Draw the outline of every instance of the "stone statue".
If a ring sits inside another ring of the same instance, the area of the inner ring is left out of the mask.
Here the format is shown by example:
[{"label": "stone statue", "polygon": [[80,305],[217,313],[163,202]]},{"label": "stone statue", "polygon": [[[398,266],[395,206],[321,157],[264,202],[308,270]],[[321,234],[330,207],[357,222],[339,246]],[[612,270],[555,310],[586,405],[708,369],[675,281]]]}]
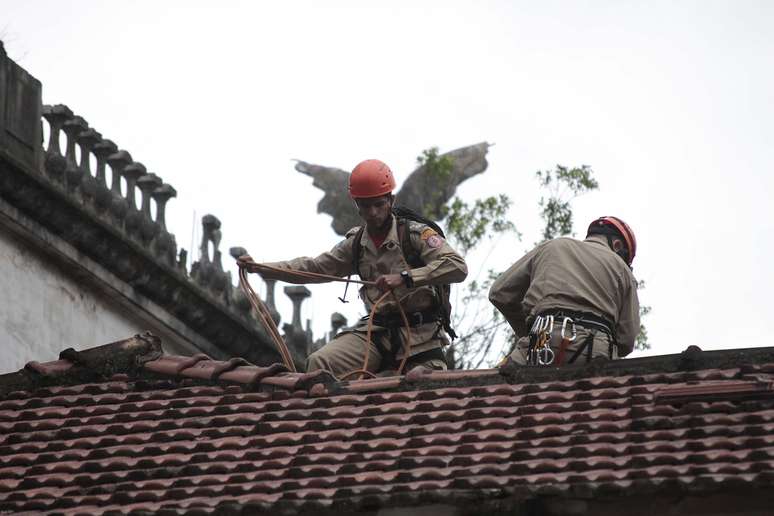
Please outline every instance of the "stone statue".
[{"label": "stone statue", "polygon": [[[453,196],[458,185],[471,177],[485,171],[488,165],[486,157],[490,143],[483,142],[451,151],[440,156],[448,156],[452,158],[453,167],[448,178],[441,182],[429,175],[423,165],[406,177],[400,190],[397,194],[396,204],[410,208],[416,212],[435,214],[440,213],[442,208]],[[326,192],[318,204],[318,213],[325,213],[333,216],[332,227],[336,233],[343,236],[349,229],[362,223],[348,194],[348,184],[349,172],[338,168],[315,165],[299,160],[294,167],[297,171],[312,177],[314,186]]]}]

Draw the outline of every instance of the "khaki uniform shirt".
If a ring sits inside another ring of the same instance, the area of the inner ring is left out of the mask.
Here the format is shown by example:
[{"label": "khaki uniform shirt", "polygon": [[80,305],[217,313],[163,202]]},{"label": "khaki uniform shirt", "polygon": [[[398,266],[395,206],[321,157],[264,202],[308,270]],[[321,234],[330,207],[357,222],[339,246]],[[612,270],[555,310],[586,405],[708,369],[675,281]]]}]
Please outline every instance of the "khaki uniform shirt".
[{"label": "khaki uniform shirt", "polygon": [[[418,251],[424,266],[411,269],[405,260],[397,230],[397,220],[393,215],[391,229],[381,246],[377,248],[366,230],[362,235],[359,268],[361,279],[374,282],[380,275],[399,274],[404,270],[409,270],[415,286],[410,289],[402,285],[393,289],[406,313],[430,310],[439,305],[433,285],[456,283],[464,280],[468,274],[465,261],[445,240],[427,225],[412,221],[407,222],[413,247]],[[342,277],[358,273],[353,268],[353,246],[358,227],[354,227],[346,234],[346,238],[328,251],[314,258],[306,257],[267,264],[273,267],[318,273]],[[411,328],[411,355],[439,347],[448,342],[439,331],[439,324],[435,321]],[[369,314],[373,305],[383,294],[378,288],[362,286],[359,293]],[[398,309],[392,297],[387,297],[377,308],[377,314],[399,314]],[[298,279],[272,272],[263,275],[267,278],[273,278],[292,283],[324,282],[325,280]],[[367,321],[362,321],[350,331],[366,332]],[[405,328],[401,328],[402,338],[406,342]],[[402,358],[403,353],[401,349],[396,358]],[[385,329],[374,325],[374,331]]]},{"label": "khaki uniform shirt", "polygon": [[490,289],[489,299],[503,314],[517,335],[523,337],[528,334],[526,320],[547,310],[564,310],[590,313],[611,322],[616,332],[619,356],[625,356],[633,350],[635,340],[640,329],[639,304],[634,276],[623,260],[610,249],[604,236],[592,235],[584,241],[567,238],[559,238],[545,242],[528,253],[497,278]]}]

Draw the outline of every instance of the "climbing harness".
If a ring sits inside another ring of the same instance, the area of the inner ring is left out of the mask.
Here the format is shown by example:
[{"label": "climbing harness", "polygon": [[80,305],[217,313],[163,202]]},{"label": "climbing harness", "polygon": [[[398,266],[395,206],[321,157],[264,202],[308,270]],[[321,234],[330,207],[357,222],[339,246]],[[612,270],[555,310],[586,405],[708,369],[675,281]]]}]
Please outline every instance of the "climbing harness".
[{"label": "climbing harness", "polygon": [[[593,330],[584,339],[578,348],[573,351],[566,364],[573,364],[584,352],[588,363],[592,360],[595,332],[602,332],[609,336],[608,358],[612,359],[614,349],[616,345],[616,337],[611,325],[604,319],[593,314],[558,310],[559,311],[544,312],[534,318],[530,335],[530,342],[528,350],[528,365],[551,365],[560,366],[565,365],[565,357],[571,343],[577,340],[578,335],[577,327]],[[554,361],[553,351],[548,352],[554,321],[562,320],[559,349]]]}]

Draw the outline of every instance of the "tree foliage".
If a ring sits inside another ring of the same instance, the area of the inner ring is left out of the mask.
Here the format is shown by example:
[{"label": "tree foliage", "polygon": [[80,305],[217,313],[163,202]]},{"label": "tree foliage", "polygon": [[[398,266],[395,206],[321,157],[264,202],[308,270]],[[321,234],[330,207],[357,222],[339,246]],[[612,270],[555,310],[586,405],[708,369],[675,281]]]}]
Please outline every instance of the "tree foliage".
[{"label": "tree foliage", "polygon": [[521,236],[512,222],[505,217],[512,203],[511,199],[504,194],[480,199],[476,199],[472,206],[456,197],[451,202],[444,222],[449,234],[453,239],[459,252],[466,254],[480,243],[485,236],[490,239],[503,233],[510,232],[514,233],[520,238]]},{"label": "tree foliage", "polygon": [[594,179],[592,169],[586,165],[579,167],[569,168],[558,164],[554,170],[538,171],[536,176],[541,186],[546,190],[547,196],[541,196],[539,203],[541,217],[545,223],[542,235],[543,240],[547,240],[561,236],[573,235],[573,214],[570,202],[575,198],[598,188],[598,182]]}]

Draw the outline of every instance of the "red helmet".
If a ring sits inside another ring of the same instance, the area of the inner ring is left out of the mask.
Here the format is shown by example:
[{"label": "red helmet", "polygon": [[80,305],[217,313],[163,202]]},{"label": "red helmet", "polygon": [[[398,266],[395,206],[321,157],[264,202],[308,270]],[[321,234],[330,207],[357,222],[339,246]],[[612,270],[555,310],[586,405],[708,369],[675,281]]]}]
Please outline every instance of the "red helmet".
[{"label": "red helmet", "polygon": [[374,159],[370,159],[361,162],[353,169],[349,179],[349,194],[353,199],[360,198],[370,198],[382,196],[391,193],[396,185],[394,177],[391,170],[384,162]]},{"label": "red helmet", "polygon": [[627,249],[627,255],[624,259],[630,267],[635,256],[637,247],[635,235],[629,226],[622,219],[612,216],[604,216],[595,220],[590,224],[586,236],[594,234],[603,234],[622,237],[625,242]]}]

